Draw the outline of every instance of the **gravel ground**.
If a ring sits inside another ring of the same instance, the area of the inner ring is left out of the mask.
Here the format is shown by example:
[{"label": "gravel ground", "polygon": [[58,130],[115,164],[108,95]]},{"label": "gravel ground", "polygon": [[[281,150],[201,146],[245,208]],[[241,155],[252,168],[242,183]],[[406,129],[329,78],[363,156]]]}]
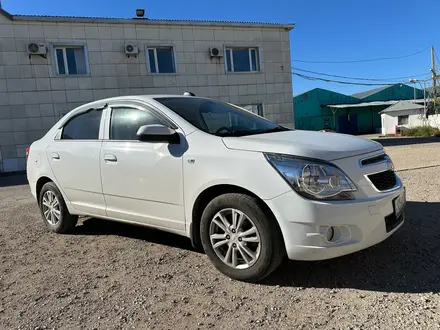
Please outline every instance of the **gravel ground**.
[{"label": "gravel ground", "polygon": [[[434,140],[430,139],[422,140],[423,141],[428,141],[428,143],[414,144],[400,145],[385,147],[388,153],[394,161],[397,170],[413,169],[416,168],[434,166],[440,166],[440,143],[435,143],[431,142],[440,140],[438,137]],[[418,141],[414,138],[408,138],[406,139],[397,139],[395,140],[401,142],[412,141]],[[392,143],[392,139],[387,139],[385,145]],[[376,140],[380,142],[382,139]]]},{"label": "gravel ground", "polygon": [[[73,235],[55,235],[46,231],[27,186],[14,184],[19,178],[0,178],[0,233],[0,329],[231,329],[425,329],[440,329],[440,181],[440,166],[399,172],[407,187],[407,217],[404,226],[388,240],[374,247],[348,256],[322,262],[287,262],[263,283],[256,285],[233,281],[218,273],[203,254],[193,251],[188,239],[143,228],[93,219],[84,220]],[[430,144],[390,147],[386,149],[392,156],[397,168],[418,167],[424,164],[426,159],[432,161],[440,154],[440,144]]]}]

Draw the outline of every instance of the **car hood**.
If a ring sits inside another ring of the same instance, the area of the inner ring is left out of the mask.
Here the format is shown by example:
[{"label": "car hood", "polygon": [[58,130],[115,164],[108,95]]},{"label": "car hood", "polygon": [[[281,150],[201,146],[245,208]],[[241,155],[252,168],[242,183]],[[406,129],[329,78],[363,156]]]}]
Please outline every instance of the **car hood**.
[{"label": "car hood", "polygon": [[230,149],[252,151],[284,154],[325,160],[329,161],[377,151],[383,149],[382,145],[373,141],[349,135],[333,133],[295,130],[289,131],[253,135],[238,137],[224,137],[223,141],[226,147]]}]

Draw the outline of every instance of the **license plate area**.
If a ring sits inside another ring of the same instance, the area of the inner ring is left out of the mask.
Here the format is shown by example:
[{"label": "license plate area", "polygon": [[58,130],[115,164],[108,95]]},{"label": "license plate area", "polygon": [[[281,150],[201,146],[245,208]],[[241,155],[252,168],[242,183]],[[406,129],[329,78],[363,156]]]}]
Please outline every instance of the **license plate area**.
[{"label": "license plate area", "polygon": [[404,209],[406,204],[406,200],[405,191],[393,200],[393,213],[385,217],[386,231],[389,232],[393,230],[403,221],[404,217]]},{"label": "license plate area", "polygon": [[398,197],[393,200],[393,206],[394,212],[396,215],[396,217],[402,216],[406,202],[406,199],[405,192],[404,190]]}]

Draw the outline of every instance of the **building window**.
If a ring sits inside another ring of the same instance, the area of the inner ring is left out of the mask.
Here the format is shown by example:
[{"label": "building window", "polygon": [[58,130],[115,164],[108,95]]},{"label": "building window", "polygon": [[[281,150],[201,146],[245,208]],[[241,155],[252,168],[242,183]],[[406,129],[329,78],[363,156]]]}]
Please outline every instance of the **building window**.
[{"label": "building window", "polygon": [[408,125],[409,121],[409,116],[407,115],[403,115],[405,116],[398,116],[398,125]]},{"label": "building window", "polygon": [[54,49],[55,55],[55,59],[57,74],[62,75],[79,75],[88,73],[88,68],[87,64],[85,46],[56,46]]},{"label": "building window", "polygon": [[251,112],[260,116],[263,116],[263,108],[262,104],[252,104],[248,105],[242,105],[241,107]]},{"label": "building window", "polygon": [[226,48],[226,70],[229,72],[253,72],[260,71],[260,65],[259,61],[258,48],[235,47],[233,48]]},{"label": "building window", "polygon": [[173,47],[168,46],[162,47],[147,47],[147,59],[150,73],[175,73],[176,71],[175,59]]}]

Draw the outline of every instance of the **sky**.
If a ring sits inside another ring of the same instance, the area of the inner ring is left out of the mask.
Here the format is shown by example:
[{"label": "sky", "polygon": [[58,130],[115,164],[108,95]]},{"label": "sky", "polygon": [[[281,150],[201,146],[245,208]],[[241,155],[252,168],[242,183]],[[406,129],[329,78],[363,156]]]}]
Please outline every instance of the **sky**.
[{"label": "sky", "polygon": [[[294,23],[295,27],[290,33],[292,67],[299,69],[335,75],[375,79],[383,79],[387,81],[363,81],[367,83],[389,83],[391,78],[403,78],[391,81],[405,83],[413,76],[420,79],[430,77],[431,59],[429,47],[434,46],[437,51],[437,65],[440,72],[440,1],[436,0],[267,0],[226,0],[211,2],[204,0],[173,0],[155,1],[133,0],[128,1],[112,0],[78,0],[65,2],[57,0],[1,0],[4,9],[13,14],[90,16],[109,17],[133,17],[136,8],[146,8],[146,17],[165,19],[193,19],[254,21]],[[347,95],[381,86],[364,86],[346,85],[306,79],[293,75],[293,93],[297,94],[317,87],[333,90]],[[306,63],[297,61],[339,62],[365,60],[387,57],[397,57],[419,52],[415,55],[399,59],[338,64],[332,63]],[[347,81],[347,79],[318,76],[322,78]],[[310,76],[318,75],[295,71]]]}]

